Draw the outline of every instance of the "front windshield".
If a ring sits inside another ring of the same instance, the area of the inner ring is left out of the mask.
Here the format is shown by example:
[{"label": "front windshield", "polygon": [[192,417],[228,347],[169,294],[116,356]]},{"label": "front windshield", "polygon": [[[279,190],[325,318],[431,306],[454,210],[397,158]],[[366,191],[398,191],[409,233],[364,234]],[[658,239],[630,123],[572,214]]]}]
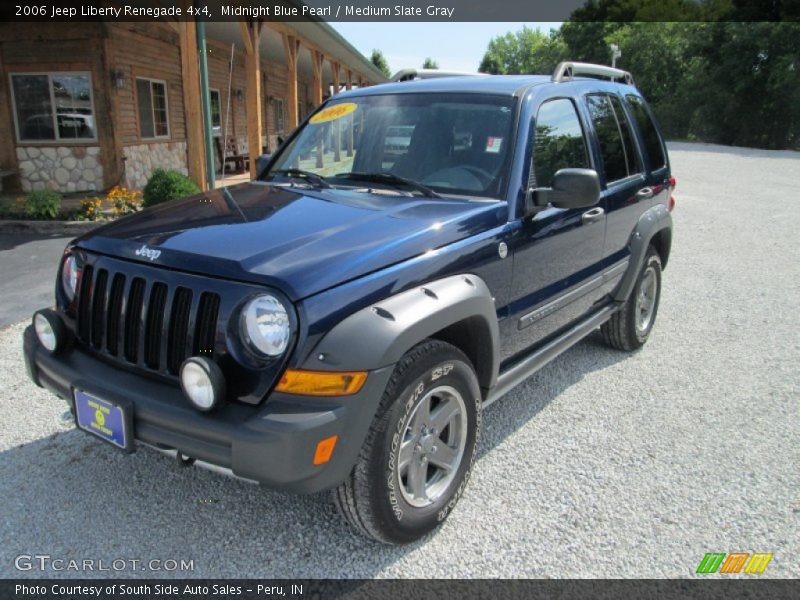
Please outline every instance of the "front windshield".
[{"label": "front windshield", "polygon": [[437,193],[495,198],[501,198],[507,179],[507,171],[512,149],[513,98],[472,94],[401,94],[354,97],[329,103],[312,117],[278,156],[263,178],[273,180],[302,171],[304,175],[337,186],[346,184],[357,188],[358,175],[384,175],[383,182],[398,178],[419,184]]}]

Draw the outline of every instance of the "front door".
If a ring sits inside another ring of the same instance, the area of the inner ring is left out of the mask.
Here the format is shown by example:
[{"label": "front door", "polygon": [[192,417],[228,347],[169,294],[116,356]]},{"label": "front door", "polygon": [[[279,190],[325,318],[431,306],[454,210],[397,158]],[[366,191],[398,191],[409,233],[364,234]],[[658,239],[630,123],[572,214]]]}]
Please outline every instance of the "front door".
[{"label": "front door", "polygon": [[[535,345],[587,312],[598,298],[602,277],[600,272],[606,215],[599,205],[583,209],[563,209],[548,207],[540,211],[532,218],[525,218],[520,231],[513,237],[514,269],[510,310],[505,324],[508,343],[504,348],[504,360]],[[563,168],[593,168],[585,131],[573,100],[569,98],[550,98],[540,104],[535,119],[533,157],[533,183],[535,187],[550,187],[554,173]]]}]

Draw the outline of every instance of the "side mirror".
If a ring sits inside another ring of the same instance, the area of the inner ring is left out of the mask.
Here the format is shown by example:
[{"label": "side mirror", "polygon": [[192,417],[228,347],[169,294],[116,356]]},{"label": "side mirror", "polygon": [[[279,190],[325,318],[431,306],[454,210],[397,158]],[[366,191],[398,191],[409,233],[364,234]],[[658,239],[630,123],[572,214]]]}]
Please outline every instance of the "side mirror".
[{"label": "side mirror", "polygon": [[285,140],[285,139],[282,135],[278,135],[277,138],[277,143],[278,147],[282,146]]},{"label": "side mirror", "polygon": [[569,209],[587,208],[597,204],[600,198],[600,184],[597,172],[593,169],[573,168],[567,168],[557,171],[554,175],[551,188],[536,188],[529,191],[533,204],[532,208],[534,212],[537,207],[544,207],[549,204],[556,208]]}]

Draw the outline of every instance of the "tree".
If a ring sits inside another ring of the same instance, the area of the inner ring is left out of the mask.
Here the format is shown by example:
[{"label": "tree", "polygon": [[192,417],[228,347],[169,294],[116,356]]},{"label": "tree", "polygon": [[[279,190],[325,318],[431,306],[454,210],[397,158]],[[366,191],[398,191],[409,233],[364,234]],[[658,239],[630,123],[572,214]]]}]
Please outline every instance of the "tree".
[{"label": "tree", "polygon": [[391,76],[391,72],[388,63],[386,59],[381,51],[377,49],[373,49],[370,59],[373,65],[377,67],[382,73],[387,79]]},{"label": "tree", "polygon": [[427,57],[424,61],[422,67],[424,69],[439,69],[439,65],[436,61],[429,57]]},{"label": "tree", "polygon": [[531,29],[526,26],[516,33],[510,32],[492,39],[489,44],[479,67],[479,72],[495,74],[534,74],[551,73],[559,62],[567,58],[567,49],[558,31],[552,29],[548,35],[537,29]]},{"label": "tree", "polygon": [[[682,0],[662,0],[665,7],[688,8],[690,15],[697,6],[719,22],[647,22],[646,10],[654,4],[648,0],[590,0],[577,16],[588,21],[571,20],[549,35],[528,29],[499,36],[490,41],[480,67],[483,72],[499,74],[524,73],[549,73],[559,60],[575,60],[609,65],[611,61],[610,43],[617,44],[623,53],[617,65],[633,74],[637,86],[649,101],[668,139],[693,139],[716,143],[779,149],[792,148],[800,150],[800,55],[797,51],[797,41],[800,37],[800,23],[790,21],[776,22],[726,21],[726,15],[737,14],[749,18],[751,8],[742,0],[702,0],[688,5]],[[603,18],[628,18],[629,22],[602,22]],[[779,9],[788,16],[789,3],[783,3]]]}]

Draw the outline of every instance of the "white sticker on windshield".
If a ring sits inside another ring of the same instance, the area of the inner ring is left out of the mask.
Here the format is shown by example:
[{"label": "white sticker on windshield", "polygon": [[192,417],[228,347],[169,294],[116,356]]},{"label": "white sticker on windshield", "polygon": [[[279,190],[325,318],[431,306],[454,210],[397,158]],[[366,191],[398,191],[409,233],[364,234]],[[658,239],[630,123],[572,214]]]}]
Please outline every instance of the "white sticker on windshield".
[{"label": "white sticker on windshield", "polygon": [[493,137],[491,136],[487,138],[486,151],[488,153],[499,153],[501,149],[503,138],[499,137]]}]

